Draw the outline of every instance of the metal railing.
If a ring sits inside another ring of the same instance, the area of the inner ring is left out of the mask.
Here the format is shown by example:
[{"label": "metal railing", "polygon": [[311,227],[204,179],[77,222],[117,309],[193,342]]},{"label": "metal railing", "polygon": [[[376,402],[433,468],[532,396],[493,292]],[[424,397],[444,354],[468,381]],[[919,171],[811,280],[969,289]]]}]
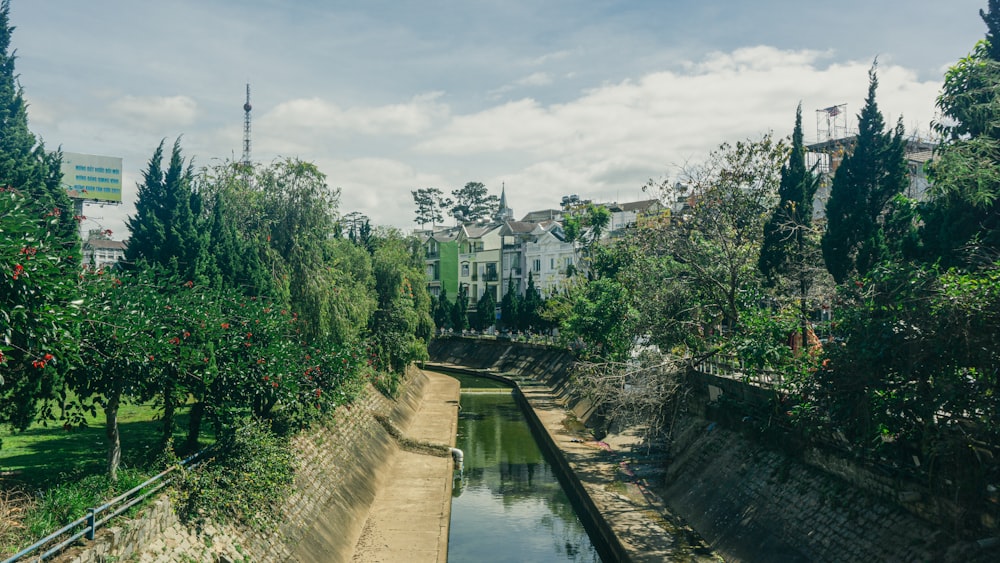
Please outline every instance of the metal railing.
[{"label": "metal railing", "polygon": [[[6,559],[1,563],[14,563],[47,547],[45,551],[33,557],[32,561],[40,561],[57,554],[74,542],[84,537],[88,540],[93,540],[98,529],[112,519],[161,490],[174,480],[168,475],[181,469],[193,469],[208,450],[205,449],[187,458],[128,491],[110,500],[99,506],[88,509],[88,514],[68,524]],[[84,527],[77,532],[71,533],[80,526]],[[71,535],[59,541],[66,533]]]}]

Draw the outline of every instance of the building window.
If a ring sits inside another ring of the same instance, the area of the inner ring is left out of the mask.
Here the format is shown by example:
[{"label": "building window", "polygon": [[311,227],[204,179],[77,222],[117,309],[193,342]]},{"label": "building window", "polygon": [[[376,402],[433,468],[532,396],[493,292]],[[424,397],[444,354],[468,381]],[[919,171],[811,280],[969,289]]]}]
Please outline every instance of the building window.
[{"label": "building window", "polygon": [[555,270],[555,260],[554,258],[550,258],[550,270]]},{"label": "building window", "polygon": [[466,277],[470,275],[469,267],[469,263],[463,263],[461,266],[461,276]]},{"label": "building window", "polygon": [[539,259],[534,259],[533,262],[533,271],[537,273],[541,271],[541,260]]}]

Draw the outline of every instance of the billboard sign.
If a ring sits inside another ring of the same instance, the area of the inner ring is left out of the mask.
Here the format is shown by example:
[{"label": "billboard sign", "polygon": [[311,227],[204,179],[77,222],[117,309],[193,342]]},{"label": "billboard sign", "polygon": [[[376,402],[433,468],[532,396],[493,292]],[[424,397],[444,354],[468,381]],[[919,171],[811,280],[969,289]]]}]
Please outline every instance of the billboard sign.
[{"label": "billboard sign", "polygon": [[122,203],[122,158],[64,152],[62,160],[62,184],[71,198],[102,203]]}]

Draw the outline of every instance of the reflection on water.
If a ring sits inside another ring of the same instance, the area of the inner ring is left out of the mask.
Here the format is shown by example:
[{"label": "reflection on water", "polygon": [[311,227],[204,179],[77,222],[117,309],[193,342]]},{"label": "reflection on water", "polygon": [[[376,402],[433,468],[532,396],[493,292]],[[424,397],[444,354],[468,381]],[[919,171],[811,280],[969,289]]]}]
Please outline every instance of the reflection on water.
[{"label": "reflection on water", "polygon": [[541,453],[520,410],[509,393],[462,393],[456,446],[464,451],[464,475],[454,483],[448,560],[452,562],[552,562],[556,561],[597,562],[601,560],[551,468]]}]

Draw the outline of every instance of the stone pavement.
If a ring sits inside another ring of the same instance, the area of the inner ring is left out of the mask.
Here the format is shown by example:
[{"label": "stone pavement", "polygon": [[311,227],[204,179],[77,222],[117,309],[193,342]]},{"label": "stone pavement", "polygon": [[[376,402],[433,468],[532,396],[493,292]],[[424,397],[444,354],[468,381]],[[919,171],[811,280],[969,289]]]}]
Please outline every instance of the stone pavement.
[{"label": "stone pavement", "polygon": [[[413,562],[444,563],[447,559],[448,534],[450,519],[452,484],[452,459],[397,448],[395,455],[385,461],[393,465],[386,482],[379,490],[355,549],[353,560],[357,562],[374,563]],[[408,427],[401,429],[410,440],[455,446],[460,385],[457,380],[441,373],[425,372],[429,380],[424,387],[422,400]]]}]

